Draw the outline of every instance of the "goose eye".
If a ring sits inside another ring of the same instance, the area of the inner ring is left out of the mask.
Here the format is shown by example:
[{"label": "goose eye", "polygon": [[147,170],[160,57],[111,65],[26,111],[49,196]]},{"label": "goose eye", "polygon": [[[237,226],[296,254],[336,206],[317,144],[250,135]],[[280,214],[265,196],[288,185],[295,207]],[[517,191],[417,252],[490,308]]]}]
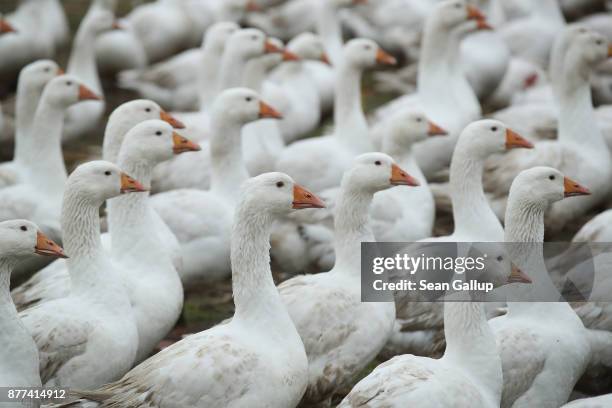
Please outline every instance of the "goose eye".
[{"label": "goose eye", "polygon": [[72,85],[72,81],[67,81],[66,84],[67,86],[71,86]]},{"label": "goose eye", "polygon": [[551,180],[555,180],[555,175],[550,175],[549,178]]},{"label": "goose eye", "polygon": [[598,45],[602,45],[603,43],[603,41],[601,40],[597,40],[596,43]]},{"label": "goose eye", "polygon": [[459,9],[460,8],[463,6],[459,3],[456,3],[455,6],[455,8]]},{"label": "goose eye", "polygon": [[50,70],[50,68],[48,67],[44,69],[44,72],[49,72]]},{"label": "goose eye", "polygon": [[496,132],[498,128],[496,126],[492,126],[494,127],[491,127],[491,131],[495,132],[495,130]]},{"label": "goose eye", "polygon": [[27,231],[27,227],[24,225],[23,225],[19,228],[23,231]]},{"label": "goose eye", "polygon": [[251,102],[253,98],[249,96],[250,97],[245,97],[245,99],[247,102]]},{"label": "goose eye", "polygon": [[146,108],[145,111],[147,112],[151,112],[151,108]]},{"label": "goose eye", "polygon": [[252,35],[252,40],[254,41],[258,39],[258,37],[254,35],[253,37]]},{"label": "goose eye", "polygon": [[158,136],[161,136],[162,134],[162,132],[160,131],[156,131],[156,133],[154,133]]},{"label": "goose eye", "polygon": [[422,122],[422,118],[417,118],[416,121],[418,122]]},{"label": "goose eye", "polygon": [[502,262],[504,258],[502,257],[504,256],[499,255],[501,256],[499,256],[496,258],[498,262]]},{"label": "goose eye", "polygon": [[369,45],[365,45],[364,48],[366,50],[370,50],[371,48],[371,46]]},{"label": "goose eye", "polygon": [[376,160],[374,164],[377,166],[380,166],[382,164],[381,161],[377,160],[377,162]]},{"label": "goose eye", "polygon": [[111,171],[106,171],[103,173],[107,176],[110,176],[111,175]]},{"label": "goose eye", "polygon": [[280,181],[279,180],[276,184],[276,185],[278,188],[282,188],[284,186],[284,182]]}]

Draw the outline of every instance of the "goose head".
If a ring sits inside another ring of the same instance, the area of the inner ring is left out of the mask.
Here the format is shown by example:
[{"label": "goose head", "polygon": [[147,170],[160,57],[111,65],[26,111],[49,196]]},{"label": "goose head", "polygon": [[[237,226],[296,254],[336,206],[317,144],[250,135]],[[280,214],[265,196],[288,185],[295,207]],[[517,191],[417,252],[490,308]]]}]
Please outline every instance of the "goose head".
[{"label": "goose head", "polygon": [[283,49],[273,44],[261,30],[249,28],[240,30],[231,35],[228,41],[227,46],[228,49],[239,50],[239,53],[246,59],[254,58],[267,53],[282,53]]},{"label": "goose head", "polygon": [[241,28],[236,23],[224,21],[216,23],[209,27],[204,35],[203,44],[205,48],[209,48],[214,50],[220,54],[224,48],[226,43],[230,37]]},{"label": "goose head", "polygon": [[95,36],[99,35],[112,30],[119,29],[120,27],[112,11],[100,8],[91,13],[87,14],[83,22],[86,26],[87,31]]},{"label": "goose head", "polygon": [[55,104],[66,108],[81,101],[94,100],[101,100],[102,98],[93,92],[74,76],[66,75],[61,75],[49,81],[43,92],[43,98],[48,101]]},{"label": "goose head", "polygon": [[251,63],[260,64],[264,71],[268,72],[279,65],[283,61],[294,61],[299,60],[299,57],[293,53],[285,49],[282,41],[276,38],[271,37],[267,39],[273,46],[283,51],[280,53],[267,53],[248,62]]},{"label": "goose head", "polygon": [[460,135],[460,139],[462,143],[468,143],[470,147],[470,154],[475,157],[484,158],[496,153],[501,153],[509,149],[516,148],[534,148],[531,143],[499,121],[490,119],[486,119],[473,122],[466,127]]},{"label": "goose head", "polygon": [[213,103],[211,111],[211,116],[226,123],[241,126],[259,119],[268,118],[281,119],[282,115],[269,105],[262,101],[258,93],[252,90],[245,88],[232,88],[222,92]]},{"label": "goose head", "polygon": [[157,103],[150,100],[142,99],[125,102],[115,109],[109,117],[109,123],[113,121],[120,121],[124,123],[126,127],[130,128],[141,122],[148,120],[158,119],[166,122],[173,127],[177,129],[182,129],[186,127],[183,123],[161,108]]},{"label": "goose head", "polygon": [[518,194],[526,200],[533,204],[541,204],[545,209],[551,204],[564,198],[585,195],[589,195],[590,191],[585,187],[565,176],[558,170],[550,167],[538,166],[523,171],[517,175],[512,184],[511,189],[511,193]]},{"label": "goose head", "polygon": [[154,166],[164,161],[171,159],[174,155],[192,151],[197,151],[201,150],[200,146],[175,132],[171,125],[158,119],[147,120],[138,124],[128,131],[121,148],[121,156],[125,157],[127,155],[132,160],[140,162],[144,162],[150,166]]},{"label": "goose head", "polygon": [[430,137],[446,135],[449,134],[442,128],[428,119],[424,113],[420,111],[408,110],[395,115],[391,120],[389,131],[383,136],[383,145],[390,146],[396,146],[402,150],[409,149],[415,143],[425,140]]},{"label": "goose head", "polygon": [[531,278],[520,269],[511,261],[511,257],[505,247],[499,243],[476,243],[470,250],[470,257],[475,259],[480,258],[484,267],[479,270],[475,269],[465,273],[467,279],[475,279],[481,282],[486,282],[493,283],[493,287],[499,287],[511,283],[532,283]]},{"label": "goose head", "polygon": [[24,85],[29,90],[41,92],[47,83],[58,75],[62,75],[63,71],[55,61],[44,59],[30,63],[22,69],[19,75],[19,83]]},{"label": "goose head", "polygon": [[342,184],[344,188],[349,188],[367,192],[372,194],[392,187],[401,185],[408,186],[418,186],[419,182],[398,166],[391,157],[383,153],[374,152],[363,154],[355,158],[351,167],[345,174],[343,178]]},{"label": "goose head", "polygon": [[296,209],[319,208],[326,207],[321,199],[303,187],[295,183],[293,179],[284,173],[276,172],[265,173],[247,180],[243,185],[242,194],[242,207],[250,208],[253,211],[280,216],[285,215]]},{"label": "goose head", "polygon": [[356,67],[363,69],[374,67],[378,64],[387,65],[396,65],[396,59],[387,53],[373,41],[368,39],[359,38],[348,41],[344,48],[344,58],[347,63]]},{"label": "goose head", "polygon": [[81,201],[97,207],[101,206],[105,201],[125,193],[142,192],[147,190],[140,183],[125,173],[114,164],[106,161],[91,161],[78,166],[69,177],[67,183],[67,189],[77,192]]},{"label": "goose head", "polygon": [[319,36],[308,32],[299,34],[288,43],[287,48],[288,50],[303,60],[314,60],[322,62],[329,65],[330,61],[325,51],[325,48],[322,40]]},{"label": "goose head", "polygon": [[432,16],[436,22],[448,30],[450,30],[461,25],[467,21],[473,21],[474,28],[478,28],[479,24],[483,28],[487,28],[485,17],[483,13],[479,9],[463,0],[448,0],[438,4],[432,14]]},{"label": "goose head", "polygon": [[6,257],[23,258],[36,254],[55,257],[67,258],[62,248],[43,234],[34,223],[26,220],[12,220],[8,221],[0,222],[0,257]]},{"label": "goose head", "polygon": [[612,44],[608,43],[607,39],[600,34],[586,29],[584,32],[579,32],[570,39],[570,43],[568,49],[567,57],[571,59],[574,55],[590,67],[594,67],[612,56]]}]

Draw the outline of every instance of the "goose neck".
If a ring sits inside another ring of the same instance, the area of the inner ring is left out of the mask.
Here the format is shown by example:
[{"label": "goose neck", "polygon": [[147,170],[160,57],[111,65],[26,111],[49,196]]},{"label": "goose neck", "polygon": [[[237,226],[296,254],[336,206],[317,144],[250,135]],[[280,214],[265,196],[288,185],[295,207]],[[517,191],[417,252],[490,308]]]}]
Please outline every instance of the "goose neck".
[{"label": "goose neck", "polygon": [[24,164],[29,170],[32,182],[35,186],[45,192],[62,192],[67,176],[61,144],[65,108],[51,102],[43,95],[36,112],[30,132],[25,137],[20,139],[16,147],[16,160]]},{"label": "goose neck", "polygon": [[265,211],[253,210],[249,204],[243,202],[236,208],[235,220],[231,237],[231,259],[233,295],[235,304],[235,319],[239,321],[268,322],[275,324],[282,322],[291,322],[274,283],[270,269],[269,240],[273,220],[272,216]]},{"label": "goose neck", "polygon": [[12,271],[19,261],[19,259],[15,257],[2,257],[0,260],[0,311],[1,309],[3,318],[8,314],[16,316],[17,313],[14,306],[10,293],[10,279]]},{"label": "goose neck", "polygon": [[566,63],[563,69],[564,73],[561,78],[562,82],[559,85],[560,98],[559,105],[559,140],[568,143],[576,143],[600,152],[605,151],[606,145],[598,126],[592,102],[591,89],[589,80],[590,68],[582,64],[572,64]]},{"label": "goose neck", "polygon": [[133,120],[126,118],[121,118],[110,115],[107,126],[105,130],[103,141],[103,159],[113,163],[117,163],[118,158],[122,143],[126,134],[134,125]]},{"label": "goose neck", "polygon": [[417,78],[417,90],[419,97],[425,104],[431,101],[443,100],[447,98],[440,98],[440,91],[445,89],[445,83],[448,87],[448,82],[453,78],[451,70],[452,48],[454,42],[449,32],[443,29],[433,22],[427,22],[425,28],[421,56],[419,62]]},{"label": "goose neck", "polygon": [[446,341],[446,349],[443,359],[452,362],[460,367],[482,386],[484,391],[499,405],[502,389],[502,373],[501,360],[497,351],[495,337],[487,322],[483,304],[479,302],[473,302],[449,301],[444,304],[444,330]]},{"label": "goose neck", "polygon": [[218,93],[226,89],[227,89],[241,86],[244,67],[247,63],[249,58],[245,57],[238,48],[232,49],[230,46],[223,55],[219,77],[219,84]]},{"label": "goose neck", "polygon": [[369,210],[373,197],[373,193],[347,186],[342,186],[335,213],[334,228],[334,235],[336,254],[336,261],[333,271],[336,272],[348,273],[352,276],[359,278],[361,269],[360,266],[360,256],[355,255],[361,253],[361,242],[374,242],[375,240],[369,224]]},{"label": "goose neck", "polygon": [[200,110],[205,111],[209,108],[217,93],[217,89],[219,73],[218,64],[223,52],[222,48],[205,45],[202,51],[201,58],[201,65],[199,66],[198,77],[199,98]]},{"label": "goose neck", "polygon": [[237,195],[240,185],[249,178],[249,174],[243,159],[242,152],[241,131],[242,125],[235,123],[229,123],[217,114],[211,120],[211,125],[212,137],[210,143],[211,177],[211,191],[218,193],[234,200]]},{"label": "goose neck", "polygon": [[267,73],[267,70],[264,63],[263,63],[257,59],[252,59],[248,61],[244,71],[243,82],[244,86],[253,90],[259,93],[261,92],[261,88]]},{"label": "goose neck", "polygon": [[[111,235],[112,249],[113,256],[120,258],[124,256],[145,258],[164,253],[163,249],[157,239],[154,226],[155,221],[152,216],[149,204],[149,193],[144,192],[121,195],[107,201],[109,222],[109,230]],[[120,156],[117,164],[123,170],[142,183],[145,188],[150,188],[151,176],[153,169],[153,165],[146,161],[133,159],[129,157]]]},{"label": "goose neck", "polygon": [[322,39],[325,48],[335,67],[342,59],[342,49],[343,45],[342,36],[342,29],[337,15],[337,11],[332,2],[324,0],[318,0],[317,9],[316,29],[317,33]]},{"label": "goose neck", "polygon": [[15,115],[16,124],[15,135],[15,157],[23,154],[19,147],[18,147],[23,138],[27,137],[29,130],[34,119],[37,107],[43,91],[43,88],[34,87],[28,84],[23,81],[19,81],[17,91]]},{"label": "goose neck", "polygon": [[480,157],[475,156],[468,146],[463,145],[459,142],[456,147],[451,163],[449,184],[453,206],[453,215],[455,226],[455,233],[470,233],[477,226],[483,225],[495,232],[495,236],[483,236],[477,238],[482,241],[499,241],[503,239],[503,229],[498,219],[490,207],[483,190],[482,179],[484,160]]},{"label": "goose neck", "polygon": [[515,193],[511,190],[508,200],[505,219],[505,242],[525,242],[538,243],[544,241],[544,219],[545,213],[548,207],[547,203],[538,200],[534,200],[525,194]]},{"label": "goose neck", "polygon": [[337,76],[334,106],[334,120],[335,128],[334,133],[340,142],[359,153],[364,152],[371,151],[372,147],[369,138],[367,122],[363,111],[361,99],[361,84],[362,70],[348,63],[344,63],[340,69]]},{"label": "goose neck", "polygon": [[96,60],[95,49],[96,34],[90,30],[88,26],[86,18],[79,28],[75,36],[72,49],[67,66],[67,73],[76,76],[94,91],[101,94],[102,88],[99,77]]}]

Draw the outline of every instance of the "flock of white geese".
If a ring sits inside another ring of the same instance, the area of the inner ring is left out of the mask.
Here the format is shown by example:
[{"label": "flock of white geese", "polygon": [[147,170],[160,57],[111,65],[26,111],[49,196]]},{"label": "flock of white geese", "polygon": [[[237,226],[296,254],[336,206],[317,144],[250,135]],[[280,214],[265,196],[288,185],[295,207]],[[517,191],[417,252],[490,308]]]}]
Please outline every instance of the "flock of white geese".
[{"label": "flock of white geese", "polygon": [[[1,142],[14,145],[13,159],[0,164],[0,387],[59,387],[71,390],[68,398],[51,406],[127,408],[243,408],[341,407],[345,408],[612,407],[612,314],[612,256],[603,252],[593,259],[595,284],[587,303],[541,302],[541,292],[560,299],[561,288],[546,271],[542,249],[512,256],[501,245],[491,244],[485,270],[499,290],[517,290],[532,300],[487,306],[481,299],[423,304],[402,293],[392,302],[361,302],[361,242],[541,242],[578,224],[574,242],[612,242],[612,211],[606,210],[612,191],[612,14],[603,0],[162,0],[135,5],[122,19],[115,16],[117,0],[93,0],[72,36],[61,0],[21,0],[14,10],[0,10],[0,84],[5,94],[17,83],[14,104],[0,116]],[[234,317],[157,351],[182,314],[186,287],[232,277]],[[68,173],[63,148],[104,128],[101,160],[84,162]],[[106,107],[101,76],[141,98]],[[364,73],[369,87],[399,96],[364,113]],[[437,210],[451,212],[454,229],[448,236],[433,236]],[[64,49],[70,50],[65,73],[53,59]],[[276,285],[271,270],[271,260],[288,279]],[[0,407],[38,406],[25,403],[0,401]],[[585,284],[579,273],[573,272],[574,285]],[[321,122],[330,115],[332,126],[322,129]]]}]

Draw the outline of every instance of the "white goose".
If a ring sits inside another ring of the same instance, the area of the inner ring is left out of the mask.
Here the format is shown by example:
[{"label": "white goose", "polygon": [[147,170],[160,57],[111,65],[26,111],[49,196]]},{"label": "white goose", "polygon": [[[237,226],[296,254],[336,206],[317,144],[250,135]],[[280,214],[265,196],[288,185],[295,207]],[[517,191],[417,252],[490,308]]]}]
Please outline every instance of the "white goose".
[{"label": "white goose", "polygon": [[359,254],[361,242],[375,241],[368,223],[369,208],[375,193],[398,185],[415,187],[419,183],[395,164],[392,158],[382,153],[368,153],[357,157],[343,178],[336,207],[335,230],[336,263],[331,271],[321,274],[298,276],[279,285],[280,294],[304,344],[309,362],[308,387],[303,400],[303,404],[318,404],[331,399],[335,392],[347,384],[375,357],[386,342],[393,326],[395,310],[393,302],[371,303],[361,303],[361,271]]},{"label": "white goose", "polygon": [[281,173],[267,173],[246,181],[237,206],[232,234],[232,280],[236,312],[230,323],[218,325],[205,331],[189,336],[158,353],[134,368],[120,380],[91,392],[82,392],[83,399],[74,406],[128,405],[135,401],[146,401],[150,407],[162,408],[166,401],[180,401],[180,405],[220,407],[240,406],[256,408],[273,407],[295,407],[306,389],[308,364],[303,344],[284,306],[273,281],[269,264],[269,235],[274,219],[296,209],[318,207],[324,205],[318,198],[293,182],[291,178]]},{"label": "white goose", "polygon": [[195,280],[225,277],[230,271],[230,228],[239,186],[249,176],[242,157],[241,132],[243,125],[261,118],[279,118],[280,114],[264,103],[254,91],[242,88],[226,90],[218,97],[211,109],[211,126],[212,134],[209,151],[203,151],[199,154],[210,154],[211,189],[207,191],[192,189],[183,189],[157,194],[151,197],[152,205],[179,240],[183,259],[183,268],[180,274],[184,285]]},{"label": "white goose", "polygon": [[42,255],[56,257],[65,257],[62,248],[49,239],[40,231],[34,223],[24,220],[13,220],[0,222],[0,338],[4,346],[0,352],[0,387],[41,387],[39,368],[38,350],[35,343],[19,318],[15,307],[10,296],[10,279],[13,268],[23,259],[31,256],[35,253]]},{"label": "white goose", "polygon": [[[207,30],[200,49],[190,49],[169,59],[146,68],[124,71],[119,74],[119,87],[134,90],[145,98],[154,100],[168,109],[181,110],[197,109],[204,110],[210,106],[215,93],[219,71],[219,64],[228,38],[239,29],[238,24],[231,22],[221,22],[213,25]],[[197,88],[193,86],[195,80],[198,84]]]},{"label": "white goose", "polygon": [[[417,106],[431,119],[449,132],[450,137],[429,140],[414,147],[418,163],[426,177],[430,177],[449,164],[458,135],[467,124],[481,117],[481,109],[477,99],[462,71],[459,61],[459,46],[462,37],[470,31],[488,28],[483,15],[479,10],[461,0],[449,0],[438,3],[425,22],[417,80],[417,93],[403,96],[394,100],[375,111],[375,119],[380,122],[389,117],[392,112],[407,106]],[[443,99],[440,95],[446,95]]]},{"label": "white goose", "polygon": [[[501,224],[488,203],[483,190],[482,181],[484,162],[489,156],[514,148],[531,148],[531,144],[499,121],[487,119],[474,122],[467,126],[460,135],[451,161],[449,186],[453,210],[454,231],[451,235],[424,239],[430,242],[503,242],[504,232]],[[443,350],[444,342],[441,333],[443,329],[443,319],[441,304],[419,304],[427,306],[424,310],[413,305],[409,294],[402,293],[396,298],[397,318],[393,334],[385,348],[385,354],[401,354],[408,352],[419,355],[437,355]]]},{"label": "white goose", "polygon": [[[396,357],[378,366],[366,377],[359,382],[355,386],[338,406],[340,408],[367,406],[372,408],[416,406],[429,408],[440,407],[468,407],[488,408],[499,407],[504,381],[500,357],[496,348],[494,335],[487,323],[483,303],[476,301],[451,301],[444,303],[444,329],[447,345],[444,355],[439,359],[420,357],[408,354]],[[486,252],[485,268],[493,285],[498,286],[512,282],[528,282],[528,278],[510,262],[506,252],[497,244],[488,244],[492,246]]]},{"label": "white goose", "polygon": [[24,152],[24,144],[33,123],[36,111],[40,98],[47,83],[56,76],[63,73],[56,63],[50,60],[41,60],[25,66],[20,73],[18,82],[15,112],[15,119],[16,123],[15,132],[15,148],[13,160],[14,161],[0,164],[0,186],[4,187],[22,181],[24,176],[24,169],[19,167],[19,164],[24,162],[28,152]]},{"label": "white goose", "polygon": [[522,169],[544,164],[558,169],[564,173],[573,174],[593,189],[594,194],[573,200],[564,200],[553,204],[549,215],[551,222],[550,229],[555,230],[562,228],[568,221],[584,213],[600,202],[610,190],[609,181],[612,174],[609,151],[598,127],[591,99],[589,76],[594,66],[606,59],[612,50],[601,35],[586,31],[573,36],[569,41],[562,70],[562,80],[557,91],[559,95],[559,140],[538,142],[532,152],[513,152],[489,168],[485,175],[486,187],[501,204],[492,203],[501,208],[512,178],[516,174]]},{"label": "white goose", "polygon": [[277,169],[292,175],[295,179],[318,191],[338,185],[344,170],[348,168],[355,156],[372,150],[368,127],[361,103],[361,78],[364,70],[373,67],[378,63],[392,65],[396,63],[395,59],[386,53],[373,41],[365,39],[354,39],[345,44],[343,63],[338,69],[335,96],[334,123],[335,127],[333,135],[329,135],[296,142],[286,148],[281,154],[276,165]]},{"label": "white goose", "polygon": [[[542,299],[559,299],[560,295],[546,271],[544,263],[542,246],[537,244],[544,242],[544,215],[550,204],[566,197],[589,194],[588,190],[549,167],[536,167],[519,173],[511,187],[507,205],[505,241],[534,243],[527,246],[513,246],[509,248],[513,260],[520,267],[529,271],[533,281],[532,285],[508,289],[508,314],[492,319],[489,323],[496,336],[502,362],[504,378],[504,388],[501,407],[559,406],[566,402],[573,388],[585,369],[591,353],[587,330],[569,304],[565,302],[537,302]],[[519,298],[524,302],[511,302]],[[553,320],[554,324],[545,324]]]},{"label": "white goose", "polygon": [[71,283],[71,294],[65,298],[53,300],[20,313],[20,317],[36,343],[40,354],[40,373],[43,386],[52,386],[78,388],[95,387],[118,378],[132,367],[138,344],[138,334],[127,292],[120,278],[118,269],[108,258],[101,245],[100,238],[99,208],[105,200],[118,195],[122,192],[143,191],[143,187],[110,162],[94,161],[79,166],[68,178],[62,212],[62,227],[66,252],[70,257],[67,262]]},{"label": "white goose", "polygon": [[18,153],[15,164],[23,178],[20,182],[0,190],[0,219],[4,220],[18,218],[32,219],[44,230],[51,234],[54,239],[61,236],[59,226],[60,210],[64,185],[67,176],[61,148],[61,139],[65,112],[71,106],[81,101],[100,99],[95,94],[74,77],[68,75],[64,75],[50,80],[43,92],[32,124],[28,133],[23,135],[18,143]]},{"label": "white goose", "polygon": [[[142,122],[157,119],[163,120],[176,128],[181,128],[182,124],[164,111],[154,101],[142,100],[134,100],[121,105],[109,117],[105,133],[103,153],[104,159],[113,162],[117,162],[120,150],[127,133],[135,126]],[[64,297],[69,293],[70,281],[65,262],[56,261],[48,267],[41,270],[24,283],[12,290],[12,297],[19,311],[47,301]],[[164,242],[164,248],[160,250],[171,257],[174,265],[177,270],[182,267],[182,261],[179,244],[176,238],[155,212],[150,212],[149,215],[154,218],[153,223],[162,242]],[[103,246],[107,251],[111,253],[111,234],[105,232],[101,237]],[[143,161],[147,155],[138,148],[133,154],[142,153]],[[162,253],[156,256],[163,257]]]},{"label": "white goose", "polygon": [[[112,12],[103,8],[96,7],[94,2],[83,19],[74,38],[73,45],[67,68],[67,73],[76,77],[99,95],[104,95],[95,59],[95,42],[98,35],[118,27]],[[98,126],[105,109],[104,101],[91,101],[74,107],[68,110],[65,122],[64,140],[74,139],[94,130]]]}]

